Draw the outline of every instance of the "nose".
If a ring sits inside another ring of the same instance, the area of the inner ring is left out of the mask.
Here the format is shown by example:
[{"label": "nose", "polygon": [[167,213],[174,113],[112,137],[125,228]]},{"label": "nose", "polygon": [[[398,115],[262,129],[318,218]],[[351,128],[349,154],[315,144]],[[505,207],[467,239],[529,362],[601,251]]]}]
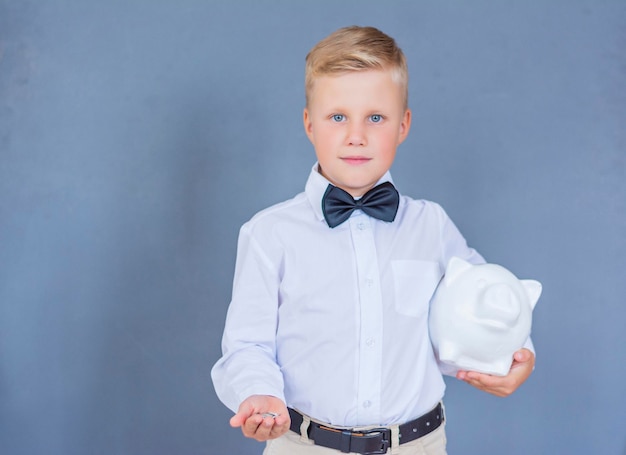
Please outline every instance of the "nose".
[{"label": "nose", "polygon": [[363,146],[367,145],[367,143],[364,125],[357,122],[349,122],[347,129],[347,136],[346,141],[348,145],[353,146]]}]

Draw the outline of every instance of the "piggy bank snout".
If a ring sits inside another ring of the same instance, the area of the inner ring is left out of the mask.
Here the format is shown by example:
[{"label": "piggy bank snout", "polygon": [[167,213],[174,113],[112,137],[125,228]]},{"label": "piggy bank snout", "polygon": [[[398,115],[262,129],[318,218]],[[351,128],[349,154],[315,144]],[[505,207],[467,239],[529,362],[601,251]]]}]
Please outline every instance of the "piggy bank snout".
[{"label": "piggy bank snout", "polygon": [[506,329],[514,327],[518,320],[521,312],[521,306],[516,294],[509,285],[502,283],[498,283],[490,286],[484,291],[483,297],[476,307],[476,317],[491,326]]}]

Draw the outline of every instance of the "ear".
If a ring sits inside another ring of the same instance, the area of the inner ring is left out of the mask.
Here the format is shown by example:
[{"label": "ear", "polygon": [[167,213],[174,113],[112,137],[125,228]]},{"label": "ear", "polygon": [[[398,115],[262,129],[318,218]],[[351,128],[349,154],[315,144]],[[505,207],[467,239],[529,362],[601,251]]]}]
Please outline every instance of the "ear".
[{"label": "ear", "polygon": [[311,116],[307,107],[305,107],[303,113],[303,121],[305,132],[311,142],[313,143],[313,126],[311,118]]},{"label": "ear", "polygon": [[444,278],[444,282],[447,287],[457,278],[463,273],[467,270],[474,266],[470,263],[458,257],[454,256],[450,260],[447,266]]},{"label": "ear", "polygon": [[520,280],[524,287],[530,300],[531,308],[534,309],[537,302],[542,292],[542,287],[541,283],[535,280]]},{"label": "ear", "polygon": [[398,144],[402,143],[407,137],[410,130],[411,122],[412,118],[412,114],[410,109],[406,109],[403,115],[402,121],[401,121],[399,133]]}]

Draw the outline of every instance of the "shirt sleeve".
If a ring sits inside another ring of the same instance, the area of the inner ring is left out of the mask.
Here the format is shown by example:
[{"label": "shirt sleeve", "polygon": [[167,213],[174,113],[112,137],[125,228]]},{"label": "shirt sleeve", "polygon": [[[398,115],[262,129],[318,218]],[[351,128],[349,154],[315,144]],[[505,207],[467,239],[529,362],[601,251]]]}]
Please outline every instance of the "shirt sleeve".
[{"label": "shirt sleeve", "polygon": [[276,345],[275,338],[277,322],[279,274],[277,260],[271,258],[254,237],[252,229],[249,224],[242,226],[239,237],[232,299],[228,310],[222,342],[222,356],[215,365],[211,372],[213,382],[218,398],[235,413],[241,402],[251,395],[272,395],[284,401],[284,389],[282,373],[276,362]]},{"label": "shirt sleeve", "polygon": [[437,205],[439,213],[440,228],[442,255],[442,265],[444,270],[450,259],[454,256],[459,257],[473,264],[478,264],[485,263],[485,259],[474,249],[468,246],[465,239],[456,226],[441,207]]},{"label": "shirt sleeve", "polygon": [[524,342],[523,348],[525,348],[529,350],[535,355],[536,355],[534,345],[530,336],[529,336],[525,343]]}]

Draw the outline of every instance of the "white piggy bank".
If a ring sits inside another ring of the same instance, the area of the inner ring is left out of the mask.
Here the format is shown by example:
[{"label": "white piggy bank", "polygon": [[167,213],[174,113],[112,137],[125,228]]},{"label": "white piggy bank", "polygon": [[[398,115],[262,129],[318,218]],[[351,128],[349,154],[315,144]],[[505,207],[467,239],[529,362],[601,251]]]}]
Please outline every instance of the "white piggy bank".
[{"label": "white piggy bank", "polygon": [[437,359],[445,373],[454,374],[459,370],[469,370],[501,376],[508,374],[513,360],[513,354],[522,347],[530,334],[532,319],[532,312],[541,294],[542,286],[537,280],[519,280],[510,271],[496,264],[473,265],[457,257],[453,257],[448,264],[445,274],[431,300],[429,319],[429,327],[431,340]]}]

